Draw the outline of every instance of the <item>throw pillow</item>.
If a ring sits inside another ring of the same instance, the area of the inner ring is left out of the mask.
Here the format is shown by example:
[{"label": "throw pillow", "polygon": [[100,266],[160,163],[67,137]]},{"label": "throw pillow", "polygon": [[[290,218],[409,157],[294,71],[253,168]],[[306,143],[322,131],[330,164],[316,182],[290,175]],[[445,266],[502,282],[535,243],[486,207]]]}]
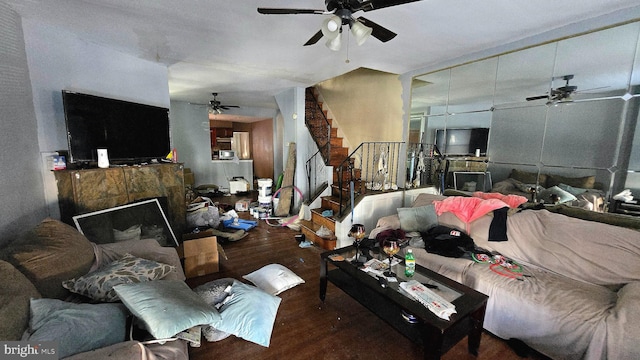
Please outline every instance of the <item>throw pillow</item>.
[{"label": "throw pillow", "polygon": [[127,308],[138,318],[144,322],[146,330],[157,339],[169,338],[182,331],[198,325],[212,324],[220,320],[220,315],[216,309],[208,304],[182,281],[172,280],[160,280],[117,285],[113,288]]},{"label": "throw pillow", "polygon": [[2,251],[2,256],[24,274],[34,285],[42,296],[48,298],[57,298],[62,299],[68,296],[69,292],[61,286],[62,281],[86,274],[90,269],[94,260],[94,254],[93,247],[86,237],[72,227],[57,220],[48,218],[19,238]]},{"label": "throw pillow", "polygon": [[113,289],[115,285],[155,280],[160,279],[175,270],[175,267],[150,260],[136,257],[130,254],[125,254],[122,258],[111,263],[97,270],[75,279],[68,280],[63,282],[62,286],[71,291],[88,297],[98,301],[107,302],[115,302],[120,300]]},{"label": "throw pillow", "polygon": [[88,351],[121,342],[125,340],[127,310],[120,304],[77,304],[55,299],[31,299],[30,303],[31,313],[29,328],[24,334],[23,341],[58,341],[57,357],[62,358],[78,353]]},{"label": "throw pillow", "polygon": [[218,330],[229,333],[265,347],[269,346],[272,331],[276,316],[281,300],[280,298],[269,294],[253,286],[245,284],[239,281],[235,280],[232,286],[230,296],[223,306],[220,309],[221,320],[211,324]]},{"label": "throw pillow", "polygon": [[426,231],[432,227],[438,225],[438,220],[434,205],[432,204],[418,207],[404,208],[398,208],[397,211],[401,226],[401,229],[407,232],[418,231],[416,232]]},{"label": "throw pillow", "polygon": [[272,295],[277,295],[284,291],[292,288],[300,284],[305,283],[305,281],[293,272],[284,266],[279,264],[269,264],[249,274],[243,276],[243,278],[253,283],[257,287]]}]

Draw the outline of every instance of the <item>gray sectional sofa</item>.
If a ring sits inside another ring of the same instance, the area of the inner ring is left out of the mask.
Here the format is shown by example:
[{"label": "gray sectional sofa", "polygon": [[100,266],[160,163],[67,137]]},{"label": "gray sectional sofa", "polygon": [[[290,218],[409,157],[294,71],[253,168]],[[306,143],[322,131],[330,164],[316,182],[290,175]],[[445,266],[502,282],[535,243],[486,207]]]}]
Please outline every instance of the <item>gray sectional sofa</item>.
[{"label": "gray sectional sofa", "polygon": [[[149,271],[150,277],[165,280],[184,281],[185,277],[176,250],[168,247],[161,247],[155,239],[146,239],[99,245],[91,243],[73,227],[52,219],[46,219],[34,228],[0,248],[0,316],[3,320],[0,324],[0,340],[7,341],[33,340],[38,341],[58,340],[58,356],[70,359],[109,359],[113,360],[148,359],[188,359],[188,346],[184,340],[170,341],[163,344],[148,344],[129,338],[128,311],[121,303],[103,303],[71,292],[62,286],[63,281],[80,277],[114,262],[128,254],[133,257],[161,264],[160,268]],[[35,338],[24,338],[29,335]]]},{"label": "gray sectional sofa", "polygon": [[[508,257],[522,266],[522,276],[515,278],[503,276],[491,270],[489,265],[466,258],[450,258],[430,253],[418,246],[413,248],[417,263],[469,286],[489,296],[484,325],[486,330],[504,339],[519,339],[534,349],[554,359],[623,359],[640,358],[640,279],[640,233],[637,229],[640,219],[614,214],[598,214],[597,221],[579,219],[584,213],[578,209],[553,209],[510,211],[506,221],[507,241],[488,241],[489,228],[494,218],[493,213],[489,213],[467,224],[451,212],[436,213],[438,224],[469,231],[476,246]],[[421,214],[437,201],[442,201],[446,197],[421,193],[412,204],[412,209],[422,209],[414,214]],[[403,221],[395,214],[379,219],[374,235],[384,230],[402,228]],[[430,220],[424,219],[422,227]],[[562,215],[561,211],[574,216]],[[627,227],[613,225],[619,223]]]}]

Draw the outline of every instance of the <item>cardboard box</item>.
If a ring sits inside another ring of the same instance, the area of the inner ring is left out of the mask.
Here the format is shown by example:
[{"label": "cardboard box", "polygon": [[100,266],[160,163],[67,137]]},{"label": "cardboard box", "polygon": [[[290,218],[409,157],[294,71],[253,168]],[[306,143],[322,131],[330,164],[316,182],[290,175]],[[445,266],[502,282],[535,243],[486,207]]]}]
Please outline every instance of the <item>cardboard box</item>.
[{"label": "cardboard box", "polygon": [[184,258],[184,271],[187,278],[195,277],[218,272],[219,270],[219,256],[217,240],[216,236],[212,236],[210,232],[204,231],[197,234],[189,234],[183,235],[183,243],[177,250],[180,256]]}]

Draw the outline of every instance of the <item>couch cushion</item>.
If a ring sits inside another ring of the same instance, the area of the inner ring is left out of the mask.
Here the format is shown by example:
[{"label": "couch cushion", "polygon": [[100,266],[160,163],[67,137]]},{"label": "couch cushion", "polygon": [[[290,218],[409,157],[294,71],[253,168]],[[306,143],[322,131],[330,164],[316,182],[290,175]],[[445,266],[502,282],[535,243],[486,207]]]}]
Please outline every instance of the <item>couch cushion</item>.
[{"label": "couch cushion", "polygon": [[141,359],[152,359],[153,353],[138,341],[126,341],[86,352],[79,353],[66,358],[64,360],[75,360],[98,359],[123,360]]},{"label": "couch cushion", "polygon": [[31,314],[28,330],[25,334],[24,340],[33,341],[58,341],[58,357],[63,358],[78,353],[95,349],[121,342],[125,340],[127,311],[125,307],[120,304],[77,304],[54,299],[32,299],[30,304]]},{"label": "couch cushion", "polygon": [[517,180],[525,184],[534,184],[538,183],[540,186],[547,187],[547,183],[548,177],[544,174],[537,175],[539,174],[536,172],[529,172],[521,170],[513,169],[508,177]]},{"label": "couch cushion", "polygon": [[618,285],[640,280],[640,232],[634,230],[591,221],[582,220],[550,212],[546,210],[526,210],[508,217],[507,228],[508,242],[492,243],[493,249],[519,262],[532,264],[577,280],[603,285]]},{"label": "couch cushion", "polygon": [[80,233],[74,228],[57,220],[48,218],[13,242],[3,251],[5,259],[11,263],[27,277],[35,286],[43,297],[62,299],[69,295],[68,291],[62,287],[62,281],[86,274],[89,270],[94,260],[94,252],[91,243]]},{"label": "couch cushion", "polygon": [[557,175],[548,175],[547,184],[547,188],[559,185],[560,184],[565,184],[573,187],[587,189],[593,189],[595,182],[595,176],[575,177],[568,177]]},{"label": "couch cushion", "polygon": [[147,343],[143,344],[137,341],[127,341],[87,352],[76,354],[63,360],[109,359],[110,360],[147,360],[156,359],[189,360],[189,350],[188,341],[172,341],[161,343]]},{"label": "couch cushion", "polygon": [[615,305],[611,310],[611,315],[607,317],[607,351],[603,358],[614,359],[636,359],[640,358],[640,344],[638,340],[640,337],[640,313],[638,310],[638,304],[640,304],[640,282],[633,282],[626,285],[617,292],[618,299]]},{"label": "couch cushion", "polygon": [[24,330],[28,327],[29,317],[29,302],[30,298],[40,298],[40,295],[32,283],[10,263],[0,260],[0,301],[0,335],[0,339],[4,340],[15,341],[20,340]]},{"label": "couch cushion", "polygon": [[490,270],[488,265],[474,263],[465,273],[463,283],[489,296],[483,325],[485,329],[502,338],[517,338],[546,355],[554,359],[583,359],[588,348],[603,347],[605,339],[596,335],[606,331],[605,320],[616,301],[616,293],[602,286],[587,283],[525,265],[523,270],[526,277],[521,281],[502,276]]}]

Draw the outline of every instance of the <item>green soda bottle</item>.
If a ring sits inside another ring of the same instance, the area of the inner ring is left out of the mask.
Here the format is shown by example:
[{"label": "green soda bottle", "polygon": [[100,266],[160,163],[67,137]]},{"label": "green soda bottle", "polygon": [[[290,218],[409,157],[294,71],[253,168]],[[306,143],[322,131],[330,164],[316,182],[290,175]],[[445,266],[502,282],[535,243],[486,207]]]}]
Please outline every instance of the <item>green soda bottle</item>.
[{"label": "green soda bottle", "polygon": [[412,249],[407,249],[407,251],[405,255],[405,276],[410,277],[414,276],[415,270],[415,259],[413,254]]}]

